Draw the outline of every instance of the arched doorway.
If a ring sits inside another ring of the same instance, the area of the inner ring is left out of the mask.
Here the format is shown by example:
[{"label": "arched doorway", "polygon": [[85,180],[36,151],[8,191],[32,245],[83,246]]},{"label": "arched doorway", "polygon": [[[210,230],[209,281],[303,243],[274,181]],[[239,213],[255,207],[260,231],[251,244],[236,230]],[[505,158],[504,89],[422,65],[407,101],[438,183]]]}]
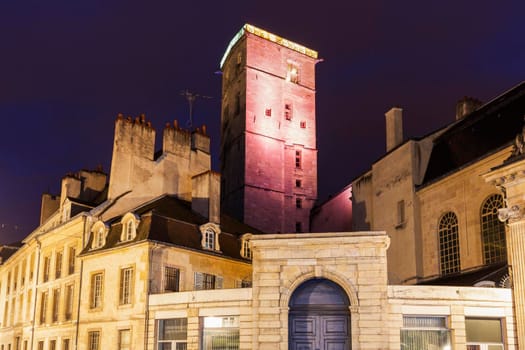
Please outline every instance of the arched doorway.
[{"label": "arched doorway", "polygon": [[349,300],[344,290],[337,283],[324,279],[317,278],[306,281],[293,292],[289,305],[289,350],[351,350],[350,324]]}]

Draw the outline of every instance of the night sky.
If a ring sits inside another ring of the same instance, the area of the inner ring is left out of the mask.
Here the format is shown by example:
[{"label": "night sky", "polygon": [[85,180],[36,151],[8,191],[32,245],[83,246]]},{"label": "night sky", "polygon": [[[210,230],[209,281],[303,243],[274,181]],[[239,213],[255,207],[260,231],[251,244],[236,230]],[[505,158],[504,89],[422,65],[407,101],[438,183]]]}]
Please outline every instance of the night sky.
[{"label": "night sky", "polygon": [[319,160],[319,200],[339,190],[364,171],[385,152],[384,114],[392,105],[404,108],[404,137],[421,136],[454,120],[456,101],[465,96],[473,96],[486,102],[524,80],[525,44],[524,1],[299,1],[151,1],[75,0],[47,1],[0,0],[0,244],[22,239],[38,225],[41,193],[46,192],[58,194],[60,181],[65,174],[84,168],[93,169],[100,164],[109,172],[115,118],[118,112],[134,116],[144,113],[156,128],[158,138],[165,122],[178,119],[183,126],[188,120],[188,103],[180,93],[185,89],[214,98],[197,100],[194,107],[194,125],[206,124],[212,137],[213,169],[218,170],[221,76],[215,73],[229,41],[244,23],[249,23],[318,51],[324,62],[317,65],[317,116]]}]

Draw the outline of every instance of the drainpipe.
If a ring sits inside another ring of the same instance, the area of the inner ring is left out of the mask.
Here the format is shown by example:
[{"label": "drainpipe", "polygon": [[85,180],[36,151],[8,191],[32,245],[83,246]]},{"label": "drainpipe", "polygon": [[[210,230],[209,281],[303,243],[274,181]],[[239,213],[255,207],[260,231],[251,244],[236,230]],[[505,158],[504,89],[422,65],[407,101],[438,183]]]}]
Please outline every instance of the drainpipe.
[{"label": "drainpipe", "polygon": [[152,267],[153,253],[155,249],[159,248],[158,244],[154,243],[153,247],[149,251],[149,265],[147,279],[146,278],[147,283],[146,290],[145,313],[144,337],[144,350],[147,350],[148,338],[148,333],[149,329],[148,325],[149,321],[149,300],[151,292],[151,283],[152,281],[150,280],[151,272]]},{"label": "drainpipe", "polygon": [[37,263],[36,275],[33,276],[34,286],[35,286],[34,291],[35,291],[34,295],[33,312],[32,330],[31,333],[31,350],[33,350],[34,346],[34,335],[35,331],[36,313],[37,302],[38,292],[38,280],[40,264],[41,248],[41,243],[38,238],[38,235],[35,236],[35,240],[37,243],[38,249],[38,253],[36,261]]},{"label": "drainpipe", "polygon": [[[79,281],[79,289],[78,296],[77,315],[76,325],[75,340],[75,350],[78,349],[78,338],[79,334],[80,316],[80,311],[82,295],[83,269],[83,261],[84,260],[80,259],[80,269],[79,274],[80,272]],[[85,220],[84,221],[84,225],[82,235],[82,240],[81,238],[82,244],[81,243],[82,249],[83,249],[85,245],[85,241],[86,231],[87,224],[86,223],[89,217],[86,216]]]}]

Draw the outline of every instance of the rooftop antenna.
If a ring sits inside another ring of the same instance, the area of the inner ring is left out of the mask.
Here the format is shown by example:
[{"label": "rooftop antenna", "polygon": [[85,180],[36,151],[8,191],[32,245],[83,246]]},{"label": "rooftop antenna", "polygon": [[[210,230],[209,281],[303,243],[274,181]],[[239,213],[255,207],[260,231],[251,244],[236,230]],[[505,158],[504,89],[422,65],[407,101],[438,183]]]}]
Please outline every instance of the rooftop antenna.
[{"label": "rooftop antenna", "polygon": [[184,96],[187,100],[189,104],[189,119],[186,124],[187,128],[191,128],[193,123],[193,106],[196,99],[199,98],[210,99],[214,97],[202,95],[195,93],[190,92],[187,88],[186,90],[182,91],[181,91],[180,95]]}]

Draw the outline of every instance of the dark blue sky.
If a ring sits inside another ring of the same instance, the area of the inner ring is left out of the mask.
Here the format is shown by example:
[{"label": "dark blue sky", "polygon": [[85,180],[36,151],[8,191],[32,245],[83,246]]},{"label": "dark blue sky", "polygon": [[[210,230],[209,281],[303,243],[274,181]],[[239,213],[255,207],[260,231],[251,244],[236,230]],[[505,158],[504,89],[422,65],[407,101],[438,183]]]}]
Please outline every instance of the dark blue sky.
[{"label": "dark blue sky", "polygon": [[317,110],[320,200],[336,192],[369,167],[384,151],[384,112],[394,105],[404,108],[404,128],[406,138],[423,135],[454,120],[455,102],[466,94],[486,101],[524,80],[525,45],[524,24],[525,2],[461,1],[325,1],[313,3],[302,1],[151,1],[75,0],[45,1],[1,0],[0,8],[0,244],[21,239],[38,225],[41,192],[58,193],[60,180],[65,173],[102,164],[109,171],[115,117],[119,112],[129,115],[146,114],[159,132],[165,122],[178,119],[184,124],[188,117],[188,105],[179,92],[185,89],[215,98],[195,102],[194,124],[207,124],[213,138],[214,168],[218,169],[220,105],[220,76],[215,74],[227,44],[244,23],[250,23],[318,51],[324,62],[317,67]]}]

